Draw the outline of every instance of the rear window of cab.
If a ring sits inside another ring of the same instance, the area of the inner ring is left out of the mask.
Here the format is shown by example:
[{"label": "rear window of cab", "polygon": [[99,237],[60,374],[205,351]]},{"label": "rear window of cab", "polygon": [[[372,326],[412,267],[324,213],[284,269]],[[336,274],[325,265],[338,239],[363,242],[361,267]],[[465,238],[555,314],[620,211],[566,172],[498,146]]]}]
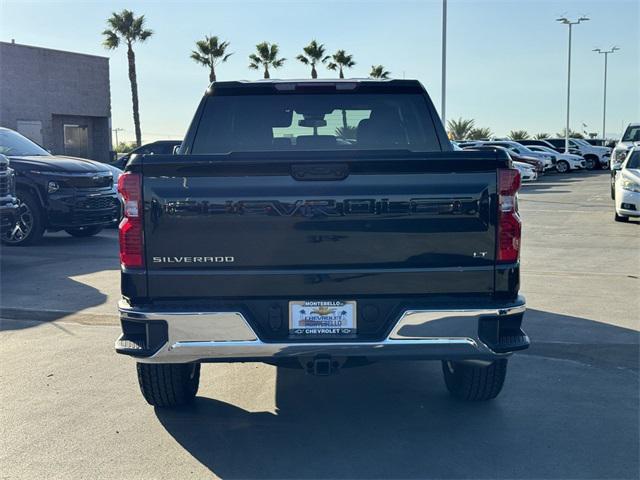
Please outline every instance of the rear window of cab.
[{"label": "rear window of cab", "polygon": [[391,94],[334,93],[327,94],[245,95],[209,96],[206,100],[190,154],[205,154],[258,151],[363,150],[385,150],[442,151],[426,100],[423,95],[411,93]]}]

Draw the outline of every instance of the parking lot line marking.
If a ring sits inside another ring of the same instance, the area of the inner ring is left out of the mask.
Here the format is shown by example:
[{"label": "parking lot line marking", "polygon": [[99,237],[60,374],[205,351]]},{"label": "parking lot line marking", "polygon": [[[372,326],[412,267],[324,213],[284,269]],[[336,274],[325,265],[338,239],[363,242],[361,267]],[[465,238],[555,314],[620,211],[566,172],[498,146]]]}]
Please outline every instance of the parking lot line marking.
[{"label": "parking lot line marking", "polygon": [[542,276],[554,275],[555,276],[570,276],[583,277],[586,275],[592,276],[607,277],[623,277],[636,278],[631,274],[623,272],[615,272],[611,273],[607,272],[599,272],[587,271],[583,272],[575,271],[564,272],[558,271],[534,271],[527,269],[526,273],[522,275],[525,277],[529,275]]},{"label": "parking lot line marking", "polygon": [[533,209],[523,208],[521,213],[526,213],[530,212],[537,213],[552,213],[550,212],[557,213],[585,213],[592,214],[599,211],[603,213],[607,213],[603,210],[572,210],[550,209]]}]

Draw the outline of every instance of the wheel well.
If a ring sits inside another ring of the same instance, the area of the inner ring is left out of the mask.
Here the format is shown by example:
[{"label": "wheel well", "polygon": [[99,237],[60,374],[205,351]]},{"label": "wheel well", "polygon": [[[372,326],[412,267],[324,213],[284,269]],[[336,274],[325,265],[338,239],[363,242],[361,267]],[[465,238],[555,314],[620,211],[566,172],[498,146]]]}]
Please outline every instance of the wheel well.
[{"label": "wheel well", "polygon": [[46,209],[42,197],[40,193],[36,187],[32,185],[22,183],[17,185],[16,186],[16,195],[21,191],[29,193],[35,197],[40,210],[40,214],[45,230],[48,226],[48,218],[46,214]]},{"label": "wheel well", "polygon": [[43,200],[41,195],[37,188],[31,185],[22,183],[20,183],[16,185],[16,193],[20,191],[25,191],[33,195],[38,201],[40,207],[43,208],[44,206]]}]

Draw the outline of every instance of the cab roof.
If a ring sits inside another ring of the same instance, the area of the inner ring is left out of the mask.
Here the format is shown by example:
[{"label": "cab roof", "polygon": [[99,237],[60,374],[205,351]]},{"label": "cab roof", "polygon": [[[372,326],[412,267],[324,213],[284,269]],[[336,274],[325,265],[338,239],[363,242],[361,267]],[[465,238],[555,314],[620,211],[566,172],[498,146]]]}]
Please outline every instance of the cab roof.
[{"label": "cab roof", "polygon": [[391,79],[348,78],[350,79],[264,79],[252,81],[245,80],[212,82],[207,91],[207,95],[226,94],[251,94],[262,93],[266,94],[289,93],[324,93],[339,92],[394,93],[425,93],[424,86],[417,80]]}]

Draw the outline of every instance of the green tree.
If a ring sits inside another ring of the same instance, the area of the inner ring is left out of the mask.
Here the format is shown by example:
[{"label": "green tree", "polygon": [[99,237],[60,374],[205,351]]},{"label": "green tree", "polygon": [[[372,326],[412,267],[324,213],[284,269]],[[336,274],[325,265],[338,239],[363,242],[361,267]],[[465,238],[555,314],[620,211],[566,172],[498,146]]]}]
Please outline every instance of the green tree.
[{"label": "green tree", "polygon": [[452,140],[463,140],[467,139],[471,130],[473,129],[475,122],[473,119],[466,119],[460,118],[457,120],[449,120],[447,123],[447,128],[449,136]]},{"label": "green tree", "polygon": [[249,57],[250,61],[249,68],[257,70],[261,67],[263,68],[263,78],[268,79],[270,78],[269,67],[276,69],[282,67],[282,66],[286,60],[285,58],[278,58],[279,48],[277,44],[270,44],[267,42],[263,42],[256,45],[257,54],[250,54]]},{"label": "green tree", "polygon": [[316,65],[323,64],[332,57],[325,54],[325,48],[323,44],[318,44],[316,40],[312,40],[309,45],[303,48],[304,53],[297,56],[296,58],[305,65],[311,65],[311,78],[316,79],[317,75]]},{"label": "green tree", "polygon": [[509,134],[509,138],[514,141],[523,140],[525,140],[530,138],[529,133],[525,130],[512,130]]},{"label": "green tree", "polygon": [[120,141],[114,148],[115,152],[124,154],[127,153],[131,152],[136,146],[135,142],[130,142]]},{"label": "green tree", "polygon": [[470,140],[486,140],[490,138],[493,134],[490,128],[477,127],[479,128],[471,128],[465,137]]},{"label": "green tree", "polygon": [[[344,75],[343,70],[346,68],[352,68],[356,64],[353,59],[353,55],[350,55],[345,52],[345,50],[339,50],[332,56],[332,60],[327,66],[327,68],[334,71],[339,69],[339,78],[344,80]],[[345,132],[349,128],[347,124],[347,117],[346,110],[342,109],[342,114],[343,128]]]},{"label": "green tree", "polygon": [[[585,137],[579,132],[569,129],[569,137],[572,138],[577,138],[581,139]],[[555,134],[559,138],[565,138],[565,136],[566,128],[563,128],[561,132]]]},{"label": "green tree", "polygon": [[369,74],[369,77],[375,79],[388,79],[391,74],[392,73],[386,70],[385,69],[383,65],[378,65],[376,66],[372,65],[371,70]]},{"label": "green tree", "polygon": [[541,132],[534,135],[534,139],[539,140],[543,140],[551,137],[550,136],[548,133]]},{"label": "green tree", "polygon": [[356,64],[353,59],[353,55],[346,54],[345,50],[339,50],[331,57],[332,61],[327,65],[327,69],[335,71],[337,69],[339,72],[339,78],[344,80],[344,75],[343,70],[347,68],[352,68]]},{"label": "green tree", "polygon": [[153,35],[153,31],[149,29],[145,29],[145,19],[144,14],[136,18],[132,11],[124,9],[119,13],[113,12],[111,17],[106,20],[109,27],[101,33],[104,37],[103,44],[107,49],[117,49],[122,42],[126,43],[127,50],[128,68],[132,99],[134,126],[137,146],[141,146],[141,129],[140,125],[138,91],[135,56],[133,48],[133,44],[137,42],[143,42]]},{"label": "green tree", "polygon": [[344,139],[351,139],[355,140],[357,137],[357,127],[353,126],[344,126],[335,128],[335,136]]},{"label": "green tree", "polygon": [[226,53],[227,48],[229,47],[229,42],[220,42],[217,36],[205,36],[205,40],[200,40],[196,42],[196,50],[193,50],[190,56],[194,61],[204,66],[209,68],[209,82],[216,82],[216,76],[215,69],[218,64],[226,62],[233,53]]}]

